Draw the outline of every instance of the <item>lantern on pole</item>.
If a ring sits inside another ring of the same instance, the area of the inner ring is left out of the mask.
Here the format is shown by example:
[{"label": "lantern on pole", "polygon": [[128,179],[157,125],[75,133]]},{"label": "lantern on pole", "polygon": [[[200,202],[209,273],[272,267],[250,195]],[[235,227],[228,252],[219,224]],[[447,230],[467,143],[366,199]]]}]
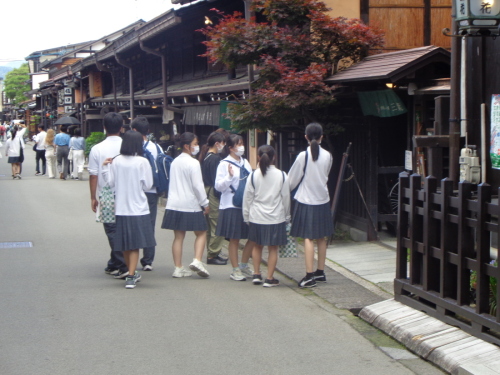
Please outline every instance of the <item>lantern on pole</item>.
[{"label": "lantern on pole", "polygon": [[499,35],[500,33],[499,27],[500,23],[500,0],[455,0],[456,6],[456,19],[460,33],[464,35],[468,34],[473,35]]}]

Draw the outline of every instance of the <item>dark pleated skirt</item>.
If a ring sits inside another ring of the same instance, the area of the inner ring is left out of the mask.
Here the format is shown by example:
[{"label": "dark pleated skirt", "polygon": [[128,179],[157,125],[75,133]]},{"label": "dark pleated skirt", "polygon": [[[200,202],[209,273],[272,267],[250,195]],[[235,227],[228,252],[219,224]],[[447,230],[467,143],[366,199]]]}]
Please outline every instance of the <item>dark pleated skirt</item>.
[{"label": "dark pleated skirt", "polygon": [[187,212],[172,210],[166,210],[163,219],[161,228],[166,229],[176,230],[183,231],[206,231],[208,228],[206,220],[202,211],[194,212]]},{"label": "dark pleated skirt", "polygon": [[248,225],[244,223],[242,213],[242,209],[238,208],[229,208],[227,209],[219,210],[219,214],[216,231],[216,235],[229,239],[248,239]]},{"label": "dark pleated skirt", "polygon": [[156,246],[156,243],[150,217],[149,213],[148,215],[134,216],[116,216],[116,231],[114,239],[114,251],[124,251]]},{"label": "dark pleated skirt", "polygon": [[20,157],[8,157],[8,163],[20,163],[21,161],[20,162]]},{"label": "dark pleated skirt", "polygon": [[249,230],[248,239],[255,242],[259,245],[266,246],[272,246],[287,245],[286,222],[277,224],[267,224],[269,225],[262,224],[250,223]]},{"label": "dark pleated skirt", "polygon": [[310,239],[317,239],[329,236],[333,233],[333,223],[330,211],[330,205],[327,203],[320,205],[306,205],[296,201],[294,211],[292,218],[292,224],[290,234],[294,237],[298,237]]}]

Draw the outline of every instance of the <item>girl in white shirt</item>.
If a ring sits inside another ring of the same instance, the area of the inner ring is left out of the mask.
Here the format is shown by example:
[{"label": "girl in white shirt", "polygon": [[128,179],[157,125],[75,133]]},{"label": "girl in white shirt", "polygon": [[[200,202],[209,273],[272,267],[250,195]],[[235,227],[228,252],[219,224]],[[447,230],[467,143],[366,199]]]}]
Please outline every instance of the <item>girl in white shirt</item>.
[{"label": "girl in white shirt", "polygon": [[263,247],[268,245],[268,275],[264,283],[263,287],[273,287],[279,285],[279,281],[273,277],[277,262],[279,245],[286,245],[287,241],[286,230],[286,222],[290,220],[290,193],[288,180],[285,173],[274,167],[275,157],[275,150],[270,145],[264,145],[258,148],[259,168],[250,175],[245,188],[243,207],[243,215],[245,223],[249,223],[249,239],[255,243],[252,254],[254,269],[253,282],[256,286],[262,283],[260,268]]},{"label": "girl in white shirt", "polygon": [[24,147],[24,142],[22,137],[24,133],[21,129],[20,131],[17,126],[13,126],[15,127],[11,130],[11,138],[8,139],[5,146],[6,150],[6,157],[8,157],[8,161],[11,165],[13,179],[21,179],[21,165],[24,159],[23,152]]},{"label": "girl in white shirt", "polygon": [[209,273],[202,262],[202,258],[206,242],[207,223],[204,216],[209,213],[209,204],[203,182],[200,164],[194,157],[199,153],[198,139],[194,133],[186,132],[179,137],[179,146],[182,152],[171,164],[168,198],[162,228],[174,230],[174,240],[172,246],[172,251],[175,268],[173,277],[178,278],[191,276],[192,272],[182,267],[182,249],[186,231],[194,231],[196,237],[194,245],[195,256],[189,268],[202,277],[209,277]]},{"label": "girl in white shirt", "polygon": [[[290,235],[304,238],[304,243],[306,270],[306,276],[298,283],[299,287],[315,287],[317,281],[326,282],[326,278],[324,272],[326,257],[327,242],[326,238],[333,233],[333,222],[330,211],[330,199],[327,185],[328,177],[333,161],[331,154],[319,146],[323,136],[321,124],[311,123],[306,128],[306,139],[310,145],[306,151],[299,154],[289,172],[290,186],[291,190],[298,188],[294,197],[297,201],[294,210]],[[318,262],[317,269],[314,273],[314,240],[316,240],[318,249]]]},{"label": "girl in white shirt", "polygon": [[229,243],[228,248],[229,258],[233,268],[230,278],[237,281],[245,281],[247,277],[252,277],[253,273],[248,265],[248,261],[252,252],[254,242],[249,240],[245,245],[240,263],[238,265],[238,248],[240,239],[248,239],[248,226],[243,222],[242,208],[233,206],[233,191],[237,190],[240,183],[240,169],[244,168],[250,173],[252,170],[250,164],[242,156],[245,150],[242,137],[236,134],[231,134],[226,140],[226,145],[229,155],[219,163],[215,183],[215,189],[221,193],[219,212],[217,224],[216,235],[229,239]]},{"label": "girl in white shirt", "polygon": [[143,157],[143,138],[141,134],[135,131],[124,133],[119,155],[114,158],[109,158],[104,161],[103,177],[115,191],[115,208],[116,230],[114,240],[114,251],[122,251],[129,273],[125,280],[125,288],[135,288],[137,282],[141,280],[141,276],[136,270],[139,257],[139,249],[156,245],[154,234],[149,214],[149,207],[145,191],[151,189],[153,182],[151,167],[147,159]]}]

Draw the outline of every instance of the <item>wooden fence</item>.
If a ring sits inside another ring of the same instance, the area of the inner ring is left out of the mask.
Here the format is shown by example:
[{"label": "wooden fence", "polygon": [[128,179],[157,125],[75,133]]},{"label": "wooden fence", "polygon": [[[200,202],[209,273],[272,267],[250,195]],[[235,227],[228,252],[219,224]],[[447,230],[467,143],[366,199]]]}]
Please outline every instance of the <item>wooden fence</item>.
[{"label": "wooden fence", "polygon": [[396,300],[413,307],[484,340],[500,345],[500,310],[495,307],[500,295],[500,289],[495,286],[500,277],[500,269],[495,261],[498,255],[498,248],[494,249],[493,256],[490,255],[490,243],[492,234],[498,235],[500,231],[498,220],[500,213],[499,195],[493,197],[491,186],[484,183],[477,186],[466,182],[460,183],[458,192],[453,190],[453,181],[444,178],[440,183],[434,176],[425,178],[423,186],[421,176],[404,172],[400,174],[397,246],[397,270],[394,286]]}]

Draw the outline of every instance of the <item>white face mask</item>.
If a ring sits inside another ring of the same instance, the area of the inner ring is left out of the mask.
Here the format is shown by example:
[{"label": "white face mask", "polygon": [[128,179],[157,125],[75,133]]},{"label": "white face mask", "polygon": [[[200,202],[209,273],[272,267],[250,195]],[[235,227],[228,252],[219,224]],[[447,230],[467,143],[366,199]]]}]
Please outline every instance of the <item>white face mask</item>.
[{"label": "white face mask", "polygon": [[245,147],[243,146],[238,146],[236,151],[235,152],[236,155],[241,157],[244,153],[245,151]]},{"label": "white face mask", "polygon": [[224,148],[225,147],[221,145],[220,148],[218,145],[217,148],[217,153],[222,153],[222,152]]},{"label": "white face mask", "polygon": [[195,156],[199,153],[200,149],[199,145],[195,146],[194,146],[192,151],[191,152],[192,155]]}]

